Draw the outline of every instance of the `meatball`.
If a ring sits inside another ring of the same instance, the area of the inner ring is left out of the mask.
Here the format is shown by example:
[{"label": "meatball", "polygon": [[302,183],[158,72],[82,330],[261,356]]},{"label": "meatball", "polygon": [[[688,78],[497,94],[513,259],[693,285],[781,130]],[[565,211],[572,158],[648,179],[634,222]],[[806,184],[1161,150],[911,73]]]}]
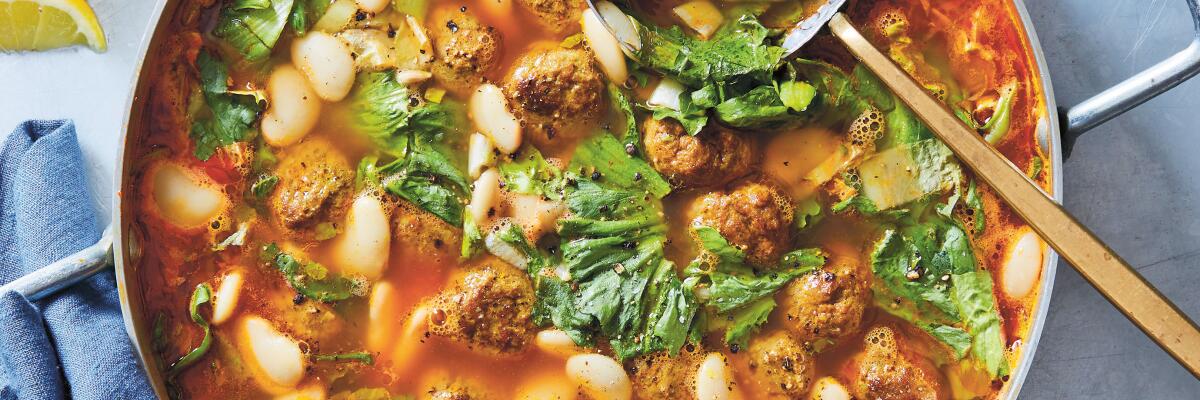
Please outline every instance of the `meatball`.
[{"label": "meatball", "polygon": [[945,398],[939,373],[929,360],[924,358],[912,350],[892,328],[884,326],[876,326],[864,338],[864,349],[852,359],[848,366],[852,376],[850,388],[857,398],[885,400],[933,400]]},{"label": "meatball", "polygon": [[641,356],[630,361],[629,366],[633,388],[638,397],[649,399],[690,399],[695,398],[695,376],[700,364],[703,360],[706,352],[693,345],[688,345],[681,349],[680,353],[674,356],[662,352]]},{"label": "meatball", "polygon": [[773,331],[775,332],[761,334],[751,340],[748,347],[749,368],[756,384],[769,398],[799,398],[808,391],[814,380],[814,360],[806,348],[786,331]]},{"label": "meatball", "polygon": [[792,281],[782,291],[779,311],[784,314],[784,324],[800,341],[813,342],[824,339],[835,342],[842,338],[857,332],[870,297],[868,277],[853,265],[843,263],[812,272]]},{"label": "meatball", "polygon": [[527,276],[522,271],[492,258],[481,265],[472,268],[462,276],[453,287],[442,292],[431,300],[431,310],[428,321],[431,333],[464,343],[472,349],[495,355],[514,354],[524,349],[531,340],[534,330],[531,318],[534,299],[533,288]]},{"label": "meatball", "polygon": [[752,147],[750,141],[728,130],[719,128],[705,129],[695,136],[689,135],[678,121],[671,119],[662,119],[648,118],[642,123],[643,141],[647,157],[655,169],[668,178],[673,184],[683,187],[703,187],[721,185],[750,172]]},{"label": "meatball", "polygon": [[714,191],[698,199],[691,207],[692,226],[707,226],[716,229],[725,239],[745,252],[747,261],[760,269],[768,269],[774,267],[783,253],[789,249],[792,241],[794,212],[789,199],[776,185],[763,178],[743,180],[724,190]]},{"label": "meatball", "polygon": [[539,145],[548,145],[560,137],[569,139],[581,137],[589,133],[586,128],[597,121],[605,113],[603,93],[605,85],[600,72],[595,66],[591,55],[587,50],[567,49],[556,47],[535,49],[521,57],[515,64],[504,85],[504,91],[509,101],[509,106],[520,121],[525,130],[525,135]]},{"label": "meatball", "polygon": [[305,227],[324,217],[330,217],[329,213],[342,207],[333,206],[348,200],[347,190],[353,181],[354,173],[348,161],[327,140],[317,139],[297,144],[284,155],[275,172],[279,179],[271,198],[270,206],[275,220],[287,229],[297,229]]},{"label": "meatball", "polygon": [[395,242],[407,244],[403,248],[405,253],[400,258],[405,260],[418,259],[429,259],[433,261],[446,260],[456,260],[459,252],[459,245],[462,241],[462,233],[460,229],[453,226],[429,212],[422,210],[410,203],[402,201],[394,210],[392,216],[392,231]]},{"label": "meatball", "polygon": [[464,93],[474,89],[484,80],[484,73],[493,69],[500,60],[501,50],[501,37],[499,31],[491,26],[485,26],[472,14],[461,8],[441,8],[430,17],[432,25],[432,38],[437,59],[432,66],[432,73],[438,83],[457,93]]},{"label": "meatball", "polygon": [[543,28],[555,33],[562,33],[572,29],[578,29],[580,18],[582,14],[582,10],[586,7],[584,2],[580,0],[516,0],[517,4],[535,16],[535,18]]}]

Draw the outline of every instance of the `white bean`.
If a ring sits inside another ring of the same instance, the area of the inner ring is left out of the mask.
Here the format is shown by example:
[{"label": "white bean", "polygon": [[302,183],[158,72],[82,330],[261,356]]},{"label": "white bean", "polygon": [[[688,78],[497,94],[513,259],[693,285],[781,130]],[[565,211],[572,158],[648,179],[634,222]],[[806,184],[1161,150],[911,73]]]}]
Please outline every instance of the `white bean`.
[{"label": "white bean", "polygon": [[218,287],[212,298],[212,324],[219,325],[226,321],[233,315],[238,303],[243,282],[243,273],[239,270],[233,270],[228,273],[222,278]]},{"label": "white bean", "polygon": [[1042,267],[1042,255],[1043,251],[1040,238],[1032,231],[1028,231],[1020,236],[1010,247],[1008,256],[1002,270],[1002,289],[1007,296],[1014,299],[1020,299],[1031,293],[1039,279]]},{"label": "white bean", "polygon": [[575,343],[564,331],[557,329],[546,329],[537,333],[535,337],[535,345],[541,350],[549,354],[564,358],[568,358],[575,355],[586,353],[586,351]]},{"label": "white bean", "polygon": [[279,65],[272,73],[268,80],[266,91],[270,104],[262,119],[261,128],[264,140],[272,146],[283,147],[299,142],[316,125],[321,107],[320,100],[300,71],[290,65]]},{"label": "white bean", "polygon": [[381,201],[373,196],[362,195],[355,199],[347,215],[343,230],[334,241],[332,251],[333,258],[340,270],[347,274],[361,276],[372,280],[380,278],[386,270],[389,253],[391,236],[389,219]]},{"label": "white bean", "polygon": [[849,400],[852,398],[848,391],[836,378],[830,377],[823,377],[815,382],[810,395],[810,400]]},{"label": "white bean", "polygon": [[425,339],[424,335],[428,329],[428,319],[431,313],[429,308],[422,306],[415,309],[409,317],[396,340],[396,344],[392,352],[392,358],[391,372],[398,376],[402,376],[416,366],[414,360],[421,350]]},{"label": "white bean", "polygon": [[485,168],[492,165],[494,160],[493,153],[493,147],[490,139],[481,133],[474,133],[470,135],[468,146],[468,170],[472,178],[478,178]]},{"label": "white bean", "polygon": [[389,5],[390,1],[388,0],[356,0],[356,3],[361,10],[367,12],[373,13],[377,13],[382,11]]},{"label": "white bean", "polygon": [[581,20],[582,32],[601,68],[611,81],[620,84],[628,80],[628,73],[624,54],[618,41],[600,19],[597,13],[591,10],[585,10],[582,15]]},{"label": "white bean", "polygon": [[733,388],[732,375],[727,361],[721,353],[713,352],[707,355],[697,369],[695,390],[697,399],[702,400],[725,400],[733,398]]},{"label": "white bean", "polygon": [[163,162],[150,170],[148,180],[153,184],[151,194],[158,212],[168,223],[181,228],[193,228],[203,226],[221,214],[228,207],[228,200],[220,187],[203,173],[169,162]]},{"label": "white bean", "polygon": [[506,154],[515,153],[519,148],[522,141],[522,132],[520,124],[514,115],[509,111],[506,98],[500,88],[494,85],[485,83],[477,88],[469,100],[468,108],[469,114],[476,128],[490,138],[497,149]]},{"label": "white bean", "polygon": [[580,354],[568,358],[566,365],[566,374],[569,379],[581,388],[584,393],[594,399],[601,400],[629,400],[632,395],[632,385],[628,376],[620,364],[612,358],[598,354]]},{"label": "white bean", "polygon": [[394,286],[390,282],[383,281],[375,283],[369,298],[368,311],[367,348],[374,352],[381,352],[393,337],[398,313],[398,294]]},{"label": "white bean", "polygon": [[313,31],[294,41],[292,51],[292,61],[305,75],[317,95],[326,101],[335,102],[342,100],[350,91],[355,78],[354,62],[349,48],[339,39],[325,32]]},{"label": "white bean", "polygon": [[544,234],[554,230],[558,219],[566,212],[566,208],[562,203],[543,200],[539,195],[513,194],[509,196],[509,204],[508,208],[514,221],[522,227],[523,231],[527,233],[531,241],[536,241]]},{"label": "white bean", "polygon": [[489,168],[480,174],[479,178],[474,182],[470,204],[468,204],[468,210],[477,226],[482,227],[486,225],[487,221],[497,213],[497,208],[499,200],[500,184],[498,172],[493,168]]},{"label": "white bean", "polygon": [[269,321],[257,316],[248,316],[240,319],[240,334],[238,338],[238,347],[243,357],[255,372],[254,376],[263,389],[274,394],[283,394],[288,392],[298,384],[304,376],[306,360],[298,342],[275,329]]}]

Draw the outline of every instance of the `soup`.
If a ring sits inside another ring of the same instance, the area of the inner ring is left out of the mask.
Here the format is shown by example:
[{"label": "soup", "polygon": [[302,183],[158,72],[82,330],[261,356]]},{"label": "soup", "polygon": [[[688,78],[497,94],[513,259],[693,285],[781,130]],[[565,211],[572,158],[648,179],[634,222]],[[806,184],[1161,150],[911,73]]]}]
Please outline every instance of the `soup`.
[{"label": "soup", "polygon": [[[389,399],[394,398],[697,398],[930,399],[999,397],[1020,360],[1037,298],[1045,245],[875,78],[830,37],[822,33],[791,59],[777,45],[786,28],[813,12],[819,2],[656,1],[598,2],[611,30],[578,0],[309,0],[205,1],[182,3],[163,46],[155,52],[149,118],[126,194],[133,198],[141,296],[171,397],[187,398]],[[1013,5],[998,1],[852,0],[845,11],[871,41],[1045,189],[1050,187],[1049,165],[1034,136],[1046,108]]]}]

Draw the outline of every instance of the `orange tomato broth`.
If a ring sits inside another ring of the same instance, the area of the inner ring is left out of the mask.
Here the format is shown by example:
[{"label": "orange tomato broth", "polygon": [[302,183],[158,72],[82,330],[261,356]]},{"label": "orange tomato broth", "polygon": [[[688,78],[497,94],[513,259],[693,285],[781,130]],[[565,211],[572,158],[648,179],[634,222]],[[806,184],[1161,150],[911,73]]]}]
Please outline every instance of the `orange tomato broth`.
[{"label": "orange tomato broth", "polygon": [[[970,36],[978,45],[995,50],[991,59],[949,56],[943,68],[961,83],[979,76],[991,76],[993,83],[1016,80],[1019,88],[1008,137],[996,147],[1019,167],[1028,171],[1037,157],[1045,168],[1037,181],[1049,192],[1052,165],[1037,145],[1036,130],[1046,113],[1035,64],[1014,6],[1001,0],[904,0],[850,1],[847,12],[872,42],[885,49],[889,40],[871,28],[882,14],[898,8],[908,17],[913,36],[925,41],[924,54],[951,54],[964,35],[983,24],[987,28]],[[165,229],[151,218],[140,218],[139,229],[144,249],[139,268],[146,308],[142,318],[153,322],[165,340],[156,341],[156,349],[166,366],[200,342],[202,334],[189,318],[187,303],[194,287],[236,269],[245,273],[244,289],[235,315],[257,314],[269,320],[286,319],[273,305],[289,303],[295,293],[273,268],[260,261],[257,247],[236,251],[210,252],[210,243]],[[311,362],[300,388],[318,384],[330,394],[366,387],[384,387],[394,395],[420,395],[430,381],[448,375],[469,377],[496,398],[511,398],[520,385],[565,383],[564,360],[532,348],[510,358],[481,355],[449,341],[425,334],[412,358],[396,360],[389,349],[375,353],[375,363],[369,366],[353,362]],[[385,281],[397,288],[394,334],[384,349],[395,348],[415,304],[443,289],[456,276],[458,243],[447,244],[444,252],[424,255],[393,239]],[[236,348],[234,323],[214,326],[215,340],[211,350],[201,361],[178,376],[174,383],[189,398],[259,398],[272,395],[259,389]],[[497,28],[503,37],[501,66],[485,73],[487,80],[499,83],[517,58],[529,47],[562,40],[578,30],[557,35],[542,31],[534,18],[507,0],[462,0],[434,2],[433,7],[469,7],[483,23]],[[301,344],[311,355],[360,351],[366,347],[367,295],[329,305],[308,300],[298,307],[310,313],[332,313],[334,317],[322,319],[323,339]],[[818,246],[830,253],[832,262],[866,264],[874,227],[864,219],[853,214],[826,215],[824,221],[800,237],[801,246]],[[980,265],[1000,283],[999,268],[1013,240],[1029,229],[990,189],[983,187],[987,232],[971,239]],[[872,325],[884,324],[898,328],[898,333],[930,351],[924,356],[940,361],[951,359],[946,349],[915,328],[877,309],[869,309],[864,317],[862,332],[817,355],[817,376],[846,376],[843,366],[861,347],[863,333]],[[1040,293],[1035,292],[1017,301],[997,293],[1011,367],[1018,365]],[[994,398],[1004,391],[1007,383],[993,382],[976,370],[947,361],[941,368],[955,395]],[[672,229],[668,258],[683,267],[694,253],[694,244],[680,227],[686,226],[682,209],[696,193],[678,193],[666,198],[668,220]],[[338,117],[342,104],[327,104],[311,137],[328,137],[352,161],[367,151],[361,143],[344,142],[345,120]],[[174,152],[155,145],[180,138],[154,138],[170,132],[151,132],[141,146],[142,161],[163,158],[196,165],[191,152]],[[271,224],[256,224],[252,231],[253,243],[286,242],[285,235]],[[744,355],[722,346],[709,346],[726,354],[734,368],[736,381],[744,381],[750,376]],[[263,79],[248,71],[233,71],[234,86],[263,88]],[[286,32],[273,55],[277,62],[287,62],[291,38]],[[327,243],[301,249],[316,261],[324,260]],[[799,157],[797,162],[819,163],[826,156],[817,150]],[[737,388],[746,399],[762,397],[752,385],[741,384]],[[667,0],[653,4],[655,10],[665,10],[681,1]],[[569,156],[571,149],[559,149],[549,155]],[[768,325],[778,325],[781,317],[773,314]],[[644,100],[646,88],[634,90]],[[235,185],[227,189],[231,193],[242,193]],[[813,137],[814,142],[827,141],[829,137]],[[289,334],[287,326],[276,324],[281,331]]]}]

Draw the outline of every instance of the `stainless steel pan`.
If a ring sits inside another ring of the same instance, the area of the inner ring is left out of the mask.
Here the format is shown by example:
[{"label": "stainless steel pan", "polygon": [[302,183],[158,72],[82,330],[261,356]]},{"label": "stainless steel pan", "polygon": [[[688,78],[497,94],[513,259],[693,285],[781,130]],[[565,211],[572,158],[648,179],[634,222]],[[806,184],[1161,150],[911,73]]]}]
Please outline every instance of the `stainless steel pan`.
[{"label": "stainless steel pan", "polygon": [[[123,200],[122,193],[132,193],[132,168],[138,141],[142,139],[148,109],[146,101],[153,77],[148,74],[146,56],[155,52],[164,41],[171,21],[178,8],[185,0],[160,0],[154,4],[157,21],[145,34],[136,84],[132,92],[125,130],[121,136],[123,152],[115,174],[113,196],[114,221],[102,239],[92,246],[0,288],[13,289],[31,299],[36,300],[79,281],[111,265],[115,267],[125,325],[141,364],[159,397],[167,398],[163,369],[153,352],[151,342],[152,321],[142,319],[143,303],[140,276],[140,238],[131,231],[135,220],[130,213],[134,205]],[[1190,45],[1170,58],[1072,107],[1057,109],[1044,55],[1022,0],[1013,0],[1019,15],[1019,22],[1034,56],[1045,105],[1036,134],[1043,151],[1051,160],[1050,174],[1052,195],[1060,202],[1062,198],[1062,160],[1075,137],[1166,91],[1200,72],[1200,7],[1195,0],[1185,0],[1196,25]],[[1029,371],[1049,306],[1058,257],[1051,251],[1044,259],[1040,296],[1022,356],[1005,390],[1004,398],[1016,398]]]}]

